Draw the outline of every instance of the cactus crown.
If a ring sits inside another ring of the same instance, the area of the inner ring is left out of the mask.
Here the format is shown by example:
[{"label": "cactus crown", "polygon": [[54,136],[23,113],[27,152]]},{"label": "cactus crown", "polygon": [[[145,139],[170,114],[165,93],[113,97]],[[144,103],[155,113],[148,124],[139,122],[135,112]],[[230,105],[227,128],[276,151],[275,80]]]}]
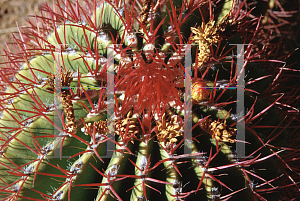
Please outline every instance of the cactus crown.
[{"label": "cactus crown", "polygon": [[[263,44],[259,35],[261,18],[249,19],[251,10],[247,10],[247,2],[206,0],[175,1],[147,0],[85,1],[84,6],[70,0],[62,1],[58,0],[53,9],[44,4],[42,15],[29,22],[30,26],[20,30],[19,37],[15,37],[16,52],[6,51],[7,61],[0,70],[1,95],[0,142],[0,199],[6,200],[155,200],[210,200],[279,200],[281,195],[296,199],[292,194],[298,190],[299,175],[294,171],[292,160],[285,151],[289,151],[296,159],[300,152],[288,141],[289,137],[297,136],[297,132],[288,130],[289,125],[299,128],[295,124],[298,113],[292,98],[296,96],[295,90],[285,86],[284,69],[279,59],[275,59],[277,44]],[[234,150],[240,150],[242,144],[245,150],[243,158]],[[244,44],[242,51],[231,44]],[[239,61],[243,52],[244,59],[241,67]]]}]

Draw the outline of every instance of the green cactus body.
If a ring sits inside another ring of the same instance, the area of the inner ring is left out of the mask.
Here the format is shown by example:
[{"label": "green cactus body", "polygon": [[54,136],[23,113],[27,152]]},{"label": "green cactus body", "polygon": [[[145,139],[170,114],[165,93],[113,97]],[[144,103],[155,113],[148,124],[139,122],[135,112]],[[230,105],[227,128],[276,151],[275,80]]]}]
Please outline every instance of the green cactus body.
[{"label": "green cactus body", "polygon": [[[258,37],[255,31],[259,19],[249,20],[243,6],[233,1],[141,1],[117,1],[86,1],[85,7],[79,5],[77,1],[58,1],[54,11],[45,5],[44,17],[37,18],[37,24],[24,31],[16,41],[21,53],[7,53],[8,61],[1,70],[0,84],[6,88],[1,91],[0,148],[0,200],[122,200],[126,201],[157,200],[281,200],[280,194],[288,189],[297,188],[298,177],[285,159],[285,150],[293,151],[295,159],[300,154],[292,147],[288,147],[289,125],[293,125],[299,112],[292,106],[279,101],[296,96],[294,92],[279,95],[280,77],[284,74],[280,69],[280,63],[272,62],[272,57],[259,60],[259,54],[272,55],[272,48],[265,48],[262,52],[251,49],[251,45],[245,47],[245,113],[236,112],[236,89],[228,89],[236,85],[240,72],[237,67],[237,50],[232,44],[258,43],[253,38]],[[192,48],[191,82],[201,83],[198,92],[195,83],[191,101],[186,95],[186,81],[189,77],[184,63],[187,59],[184,51],[189,43]],[[243,118],[245,123],[245,142],[236,141],[236,125]],[[186,138],[185,127],[189,111],[187,99],[192,105],[191,109],[192,138]],[[245,143],[245,158],[236,158],[236,143]],[[108,98],[109,83],[114,85],[114,98]],[[287,111],[283,117],[275,105],[280,105],[282,111]],[[114,78],[113,83],[107,79],[109,72]],[[111,102],[115,109],[108,108]],[[270,71],[270,65],[276,66]]]}]

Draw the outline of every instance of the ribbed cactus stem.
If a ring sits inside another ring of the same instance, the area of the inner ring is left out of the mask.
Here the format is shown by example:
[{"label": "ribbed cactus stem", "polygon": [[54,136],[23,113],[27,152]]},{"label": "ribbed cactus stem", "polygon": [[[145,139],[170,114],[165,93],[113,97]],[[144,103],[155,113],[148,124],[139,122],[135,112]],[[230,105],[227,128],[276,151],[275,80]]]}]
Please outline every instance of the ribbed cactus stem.
[{"label": "ribbed cactus stem", "polygon": [[145,199],[146,197],[146,191],[145,193],[146,187],[146,182],[145,177],[150,177],[150,173],[144,172],[147,170],[147,166],[149,154],[149,144],[147,144],[144,142],[140,142],[139,147],[139,149],[136,164],[137,167],[135,167],[135,175],[140,177],[141,178],[136,178],[134,184],[134,188],[132,189],[131,200]]},{"label": "ribbed cactus stem", "polygon": [[85,151],[86,152],[81,155],[79,155],[79,157],[71,166],[69,172],[69,178],[66,178],[64,185],[62,185],[54,195],[54,196],[58,196],[59,195],[62,199],[67,200],[69,199],[69,196],[71,192],[71,186],[82,183],[86,178],[86,174],[82,174],[90,167],[90,164],[93,164],[98,160],[97,157],[102,157],[98,155],[101,154],[105,154],[106,150],[106,141],[105,137],[96,135],[96,144],[92,138],[90,144],[86,149]]},{"label": "ribbed cactus stem", "polygon": [[[116,182],[113,181],[115,180],[119,180],[122,178],[117,178],[116,176],[123,173],[124,169],[126,169],[126,165],[124,165],[129,163],[128,160],[129,154],[125,153],[125,147],[129,145],[128,144],[124,144],[120,136],[118,141],[120,145],[116,145],[116,151],[114,152],[112,157],[108,165],[104,174],[106,175],[103,178],[101,183],[106,185],[104,185],[99,187],[98,195],[97,196],[96,200],[102,201],[113,200],[112,197],[116,197],[119,199],[117,194],[113,191],[117,191],[120,186],[120,183]],[[131,146],[127,147],[128,148]]]},{"label": "ribbed cactus stem", "polygon": [[[211,199],[212,198],[211,193],[212,188],[213,186],[213,182],[211,178],[206,175],[208,167],[205,167],[207,162],[204,155],[200,155],[198,156],[192,157],[193,167],[197,176],[199,180],[199,184],[201,183],[202,183],[201,187],[202,185],[204,187],[206,191],[207,197]],[[191,148],[191,154],[199,154],[199,151],[196,146],[192,141],[186,140],[186,144],[185,144],[190,150]],[[198,184],[198,188],[200,188],[200,187]]]},{"label": "ribbed cactus stem", "polygon": [[168,144],[166,145],[162,143],[160,143],[160,152],[162,160],[166,160],[163,163],[166,171],[167,173],[166,181],[171,184],[165,186],[166,190],[166,196],[168,200],[174,200],[179,193],[181,193],[177,187],[180,183],[180,180],[178,176],[178,173],[175,168],[176,166],[176,162],[174,158],[175,157],[175,153],[169,152],[167,151],[173,148],[170,146],[175,146],[175,144]]},{"label": "ribbed cactus stem", "polygon": [[[98,195],[96,199],[97,201],[104,200],[102,201],[112,200],[112,198],[110,197],[114,196],[114,192],[112,192],[116,190],[116,186],[112,187],[116,178],[116,176],[118,172],[119,166],[115,163],[117,163],[122,160],[115,161],[117,160],[111,160],[115,162],[114,164],[112,163],[109,164],[109,166],[105,172],[106,177],[103,177],[103,179],[101,183],[106,185],[100,187]],[[121,199],[117,197],[119,196],[115,196],[119,199]]]}]

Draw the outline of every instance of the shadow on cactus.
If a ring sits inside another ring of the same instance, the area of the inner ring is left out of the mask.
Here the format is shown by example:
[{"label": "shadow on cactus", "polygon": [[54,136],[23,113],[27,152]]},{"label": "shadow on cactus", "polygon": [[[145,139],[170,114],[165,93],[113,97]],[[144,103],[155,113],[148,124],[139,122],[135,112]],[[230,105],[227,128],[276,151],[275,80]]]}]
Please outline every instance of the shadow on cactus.
[{"label": "shadow on cactus", "polygon": [[[248,19],[251,11],[246,9],[247,2],[239,3],[231,1],[151,1],[87,1],[81,6],[77,1],[57,1],[53,9],[44,4],[41,15],[31,19],[28,27],[20,29],[18,38],[14,36],[15,50],[5,50],[6,61],[0,70],[1,95],[0,144],[0,200],[189,200],[272,200],[297,199],[299,177],[297,166],[299,151],[296,147],[299,142],[298,125],[298,111],[295,107],[297,89],[284,87],[287,80],[284,72],[294,70],[284,63],[285,58],[275,55],[279,44],[265,44],[262,49],[253,48],[259,43],[260,18]],[[242,51],[238,53],[236,44],[245,44],[243,65],[239,66]],[[237,155],[238,145],[244,145],[245,151],[244,156]],[[245,140],[240,140],[244,134],[240,128],[245,128]],[[241,89],[244,101],[239,100]],[[237,105],[242,105],[244,109],[240,110]]]}]

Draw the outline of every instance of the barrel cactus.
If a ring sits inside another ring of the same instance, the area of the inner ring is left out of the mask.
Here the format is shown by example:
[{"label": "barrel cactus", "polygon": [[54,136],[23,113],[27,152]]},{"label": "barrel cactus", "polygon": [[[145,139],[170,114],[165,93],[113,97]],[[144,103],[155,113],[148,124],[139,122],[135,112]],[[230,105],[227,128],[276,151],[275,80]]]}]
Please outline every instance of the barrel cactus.
[{"label": "barrel cactus", "polygon": [[297,199],[299,177],[296,166],[299,158],[297,125],[298,111],[296,107],[297,89],[284,84],[287,80],[285,73],[294,69],[284,65],[285,58],[275,54],[279,44],[269,44],[260,37],[261,18],[250,19],[251,11],[246,2],[206,0],[189,1],[133,0],[96,1],[86,0],[83,5],[71,0],[58,1],[53,8],[44,4],[41,16],[36,16],[29,21],[30,26],[19,29],[19,37],[15,36],[14,51],[10,49],[5,50],[6,60],[0,68],[1,95],[0,144],[0,200],[135,200],[264,200]]}]

